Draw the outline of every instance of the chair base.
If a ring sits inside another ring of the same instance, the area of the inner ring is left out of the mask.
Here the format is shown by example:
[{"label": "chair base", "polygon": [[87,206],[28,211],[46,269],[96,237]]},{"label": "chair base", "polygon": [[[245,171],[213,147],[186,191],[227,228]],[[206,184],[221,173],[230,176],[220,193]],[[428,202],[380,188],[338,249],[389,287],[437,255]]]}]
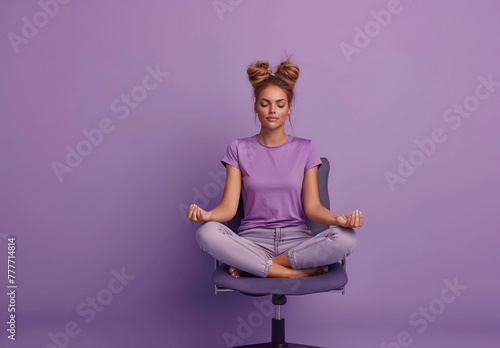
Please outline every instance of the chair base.
[{"label": "chair base", "polygon": [[[284,318],[279,319],[273,318],[272,321],[272,338],[271,342],[265,343],[255,344],[233,347],[234,348],[321,348],[321,347],[291,343],[287,343],[285,340],[285,322]],[[279,308],[282,304],[283,306],[286,302],[286,295],[273,295],[272,300],[273,304]]]},{"label": "chair base", "polygon": [[267,343],[255,344],[249,345],[233,347],[236,348],[323,348],[321,347],[306,345],[291,343],[274,343],[271,342]]}]

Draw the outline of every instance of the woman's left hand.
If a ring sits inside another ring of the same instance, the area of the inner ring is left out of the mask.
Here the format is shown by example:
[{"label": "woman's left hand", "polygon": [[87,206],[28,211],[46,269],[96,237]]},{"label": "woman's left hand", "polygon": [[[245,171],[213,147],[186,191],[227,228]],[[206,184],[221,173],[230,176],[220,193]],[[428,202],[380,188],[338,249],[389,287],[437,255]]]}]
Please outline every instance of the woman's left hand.
[{"label": "woman's left hand", "polygon": [[337,224],[340,226],[345,227],[349,227],[353,228],[360,227],[363,225],[363,217],[362,212],[356,209],[356,210],[351,213],[347,213],[337,217]]}]

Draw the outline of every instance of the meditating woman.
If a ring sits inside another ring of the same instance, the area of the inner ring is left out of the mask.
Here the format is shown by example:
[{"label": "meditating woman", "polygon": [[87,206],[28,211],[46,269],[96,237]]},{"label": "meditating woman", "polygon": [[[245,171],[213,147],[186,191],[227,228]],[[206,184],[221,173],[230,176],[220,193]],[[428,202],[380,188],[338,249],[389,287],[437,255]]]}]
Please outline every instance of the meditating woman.
[{"label": "meditating woman", "polygon": [[[196,232],[196,238],[200,248],[228,266],[231,276],[238,277],[245,272],[261,277],[297,278],[325,274],[328,270],[328,265],[339,261],[352,252],[357,242],[357,235],[354,228],[363,226],[363,216],[360,210],[338,215],[324,207],[319,200],[317,170],[322,164],[315,143],[310,140],[290,135],[285,133],[285,123],[291,112],[295,84],[299,76],[299,68],[287,58],[272,72],[267,61],[256,61],[246,69],[253,88],[255,101],[254,110],[261,124],[260,132],[252,136],[231,141],[221,161],[226,168],[226,180],[221,204],[208,211],[194,204],[189,207],[186,217],[195,222],[202,222]],[[222,223],[233,219],[238,207],[241,192],[243,196],[244,216],[236,233]],[[314,236],[305,223],[306,216],[313,221],[328,225],[327,229]]]}]

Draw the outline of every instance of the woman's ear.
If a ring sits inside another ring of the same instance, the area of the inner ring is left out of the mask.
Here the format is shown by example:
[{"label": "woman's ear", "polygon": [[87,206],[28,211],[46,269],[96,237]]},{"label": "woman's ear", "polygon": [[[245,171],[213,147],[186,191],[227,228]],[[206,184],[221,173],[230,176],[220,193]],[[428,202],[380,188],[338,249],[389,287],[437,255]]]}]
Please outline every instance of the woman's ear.
[{"label": "woman's ear", "polygon": [[290,116],[292,108],[292,104],[289,104],[289,111],[288,113]]}]

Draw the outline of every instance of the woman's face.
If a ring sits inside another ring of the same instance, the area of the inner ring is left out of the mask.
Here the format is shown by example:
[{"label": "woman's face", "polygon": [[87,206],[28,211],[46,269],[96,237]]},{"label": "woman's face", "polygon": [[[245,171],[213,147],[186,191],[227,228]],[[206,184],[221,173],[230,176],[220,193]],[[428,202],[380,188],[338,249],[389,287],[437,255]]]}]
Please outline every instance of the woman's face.
[{"label": "woman's face", "polygon": [[287,117],[291,112],[291,104],[288,104],[286,93],[279,87],[272,85],[270,85],[261,90],[259,97],[255,104],[255,111],[258,115],[260,121],[263,128],[276,129],[284,126]]}]

